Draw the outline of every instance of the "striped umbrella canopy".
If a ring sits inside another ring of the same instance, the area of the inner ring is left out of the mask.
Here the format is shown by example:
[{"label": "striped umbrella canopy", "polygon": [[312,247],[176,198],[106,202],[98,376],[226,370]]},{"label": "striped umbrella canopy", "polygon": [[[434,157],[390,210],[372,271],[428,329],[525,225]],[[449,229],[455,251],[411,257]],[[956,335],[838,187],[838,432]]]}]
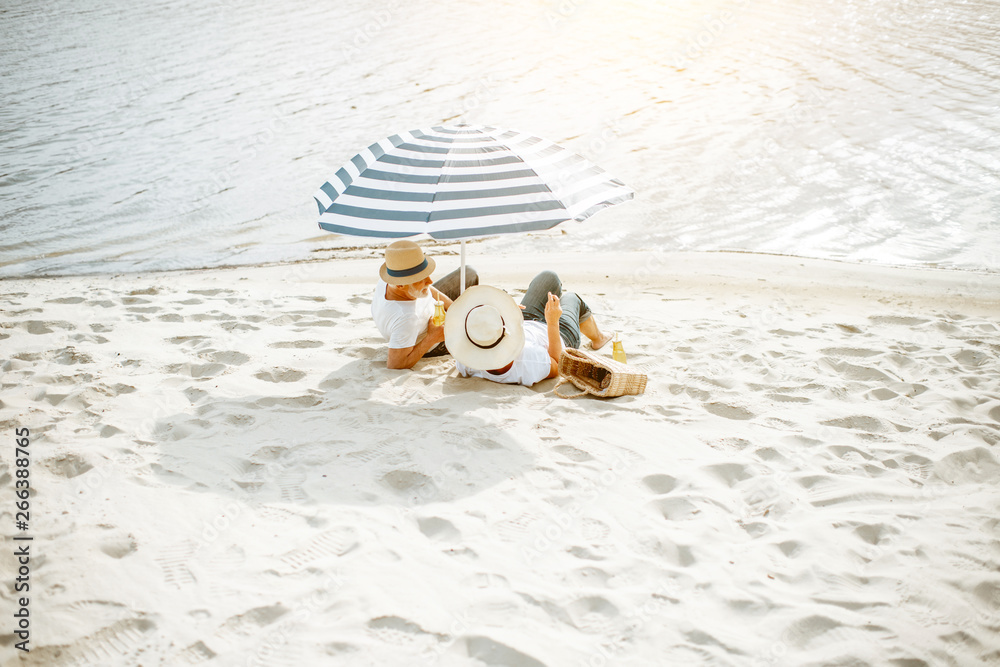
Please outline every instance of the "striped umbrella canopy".
[{"label": "striped umbrella canopy", "polygon": [[465,239],[493,235],[547,229],[567,220],[582,221],[602,209],[630,199],[635,195],[630,188],[584,158],[545,139],[516,131],[487,126],[446,125],[395,134],[369,146],[346,163],[314,196],[319,208],[319,226],[327,231],[349,235],[392,238],[426,234],[436,239]]}]

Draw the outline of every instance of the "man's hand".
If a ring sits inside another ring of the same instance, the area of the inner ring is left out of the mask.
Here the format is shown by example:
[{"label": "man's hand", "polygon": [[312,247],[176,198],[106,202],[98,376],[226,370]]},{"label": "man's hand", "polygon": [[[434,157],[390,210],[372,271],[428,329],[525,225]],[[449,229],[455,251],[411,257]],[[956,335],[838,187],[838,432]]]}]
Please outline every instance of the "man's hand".
[{"label": "man's hand", "polygon": [[559,297],[549,292],[544,312],[546,323],[558,322],[563,312],[560,303]]},{"label": "man's hand", "polygon": [[425,340],[429,340],[431,348],[432,347],[444,341],[444,326],[443,324],[439,326],[433,323],[433,315],[428,321],[428,326]]}]

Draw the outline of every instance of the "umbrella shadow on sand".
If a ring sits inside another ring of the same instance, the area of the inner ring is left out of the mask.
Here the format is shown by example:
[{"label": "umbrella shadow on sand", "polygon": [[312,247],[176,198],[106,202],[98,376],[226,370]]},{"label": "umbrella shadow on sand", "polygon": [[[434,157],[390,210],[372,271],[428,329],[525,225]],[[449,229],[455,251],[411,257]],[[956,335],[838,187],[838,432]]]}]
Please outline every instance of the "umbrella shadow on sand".
[{"label": "umbrella shadow on sand", "polygon": [[233,495],[250,504],[285,503],[311,505],[337,504],[411,507],[470,496],[531,468],[535,456],[483,411],[496,409],[503,400],[524,400],[516,388],[451,377],[454,366],[450,356],[421,361],[413,372],[386,370],[383,359],[356,359],[329,373],[325,378],[296,395],[252,395],[197,403],[191,411],[158,419],[153,430],[161,455],[153,470],[172,483],[194,490]]}]

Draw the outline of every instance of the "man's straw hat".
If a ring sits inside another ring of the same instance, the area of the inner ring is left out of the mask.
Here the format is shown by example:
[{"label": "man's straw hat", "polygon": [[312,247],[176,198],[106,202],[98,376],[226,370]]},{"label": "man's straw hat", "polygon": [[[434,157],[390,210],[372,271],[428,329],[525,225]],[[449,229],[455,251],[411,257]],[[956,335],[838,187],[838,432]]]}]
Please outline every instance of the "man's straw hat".
[{"label": "man's straw hat", "polygon": [[412,241],[402,240],[393,243],[386,248],[385,255],[385,261],[380,269],[380,276],[387,283],[393,285],[406,285],[415,283],[432,274],[435,268],[435,263],[433,259],[425,256],[419,245]]}]

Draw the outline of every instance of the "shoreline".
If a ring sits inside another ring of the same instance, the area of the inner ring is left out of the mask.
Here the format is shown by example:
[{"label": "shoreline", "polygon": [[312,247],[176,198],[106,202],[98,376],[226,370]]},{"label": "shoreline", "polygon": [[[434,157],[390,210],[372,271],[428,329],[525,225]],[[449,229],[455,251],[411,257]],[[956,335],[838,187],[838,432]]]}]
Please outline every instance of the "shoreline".
[{"label": "shoreline", "polygon": [[[331,256],[249,264],[224,264],[204,267],[129,271],[43,274],[27,276],[0,276],[0,284],[8,281],[135,276],[212,271],[227,271],[284,267],[333,262],[353,262],[380,257],[385,249],[380,246],[347,246],[347,247],[322,249],[314,252],[329,252]],[[650,255],[669,257],[704,256],[745,256],[765,258],[773,258],[778,261],[827,263],[879,270],[921,271],[994,276],[1000,276],[1000,268],[970,268],[928,265],[890,264],[833,258],[824,258],[756,251],[724,249],[720,250],[686,251],[620,251],[616,254],[640,257]],[[459,256],[458,243],[451,241],[436,242],[430,238],[419,242],[431,256]],[[513,252],[504,251],[499,257],[535,256],[549,253]],[[557,249],[554,254],[587,256],[591,253]],[[485,243],[491,239],[474,239],[467,242],[473,249],[476,244]],[[335,257],[331,253],[350,253],[345,257]],[[467,257],[476,254],[474,250],[467,253]]]},{"label": "shoreline", "polygon": [[[475,267],[483,284],[492,284],[508,290],[523,289],[534,275],[545,268],[557,272],[569,289],[586,294],[598,294],[605,300],[635,301],[645,290],[673,289],[681,298],[707,298],[730,303],[743,299],[757,304],[771,300],[807,299],[826,308],[841,307],[849,310],[852,304],[878,302],[903,308],[923,307],[931,311],[947,306],[986,317],[1000,312],[1000,273],[931,268],[890,267],[842,261],[745,252],[647,252],[539,253],[509,253],[501,255],[466,253],[467,266]],[[381,251],[372,250],[367,257],[259,265],[81,276],[54,276],[43,278],[9,278],[0,280],[0,289],[26,289],[28,285],[67,282],[94,284],[148,283],[178,279],[204,284],[217,278],[229,281],[307,286],[372,284],[382,262]],[[427,252],[437,261],[436,278],[460,267],[459,253],[436,253],[433,247]]]}]

